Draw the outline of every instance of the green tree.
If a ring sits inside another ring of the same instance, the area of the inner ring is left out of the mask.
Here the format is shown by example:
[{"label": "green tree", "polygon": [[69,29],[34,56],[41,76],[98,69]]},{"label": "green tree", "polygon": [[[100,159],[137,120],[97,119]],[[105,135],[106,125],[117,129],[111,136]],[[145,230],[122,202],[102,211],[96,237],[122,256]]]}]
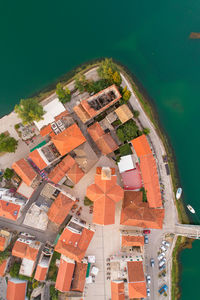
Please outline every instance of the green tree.
[{"label": "green tree", "polygon": [[10,256],[10,254],[8,250],[3,250],[5,251],[0,252],[0,264]]},{"label": "green tree", "polygon": [[3,175],[3,176],[6,180],[10,180],[14,174],[14,171],[12,169],[8,168],[7,167]]},{"label": "green tree", "polygon": [[150,133],[150,129],[148,128],[144,128],[143,131],[144,134],[147,135]]},{"label": "green tree", "polygon": [[67,87],[65,88],[64,89],[61,83],[58,83],[56,87],[56,93],[59,99],[59,101],[63,103],[64,105],[67,101],[68,103],[71,99],[71,94],[70,90]]},{"label": "green tree", "polygon": [[89,83],[85,76],[86,75],[79,74],[75,76],[75,88],[79,90],[80,93],[82,93],[87,90],[88,84]]},{"label": "green tree", "polygon": [[112,77],[113,77],[113,81],[116,85],[120,86],[121,85],[122,79],[119,72],[115,71],[115,72]]},{"label": "green tree", "polygon": [[16,278],[18,278],[20,267],[20,263],[15,262],[12,266],[10,270],[10,276]]},{"label": "green tree", "polygon": [[114,74],[117,70],[117,66],[113,63],[112,59],[109,59],[107,58],[103,61],[102,61],[97,71],[99,76],[100,76],[100,78],[108,80],[110,83],[111,85],[114,81],[113,80],[113,76]]},{"label": "green tree", "polygon": [[140,113],[139,111],[135,110],[134,110],[133,114],[135,118],[138,118]]},{"label": "green tree", "polygon": [[42,105],[39,104],[37,100],[33,98],[30,98],[25,100],[23,99],[20,100],[20,104],[16,105],[15,106],[15,111],[22,120],[23,124],[29,124],[33,122],[34,121],[38,121],[42,119],[43,119],[44,110],[43,109]]},{"label": "green tree", "polygon": [[17,147],[18,143],[13,137],[7,136],[3,133],[1,134],[0,135],[0,152],[15,152],[15,151]]},{"label": "green tree", "polygon": [[93,203],[89,198],[85,196],[84,200],[84,204],[85,206],[89,206],[93,205]]},{"label": "green tree", "polygon": [[123,94],[122,96],[123,100],[128,101],[129,100],[131,96],[131,92],[128,90],[126,90]]},{"label": "green tree", "polygon": [[134,120],[131,119],[119,127],[118,127],[116,132],[118,137],[122,142],[129,141],[137,137],[138,135],[138,127]]}]

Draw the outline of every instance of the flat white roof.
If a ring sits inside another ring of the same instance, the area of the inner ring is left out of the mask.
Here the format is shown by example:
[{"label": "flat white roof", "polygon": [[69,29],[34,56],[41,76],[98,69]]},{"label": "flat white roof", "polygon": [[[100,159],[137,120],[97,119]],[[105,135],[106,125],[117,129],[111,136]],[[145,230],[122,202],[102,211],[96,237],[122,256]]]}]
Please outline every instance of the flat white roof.
[{"label": "flat white roof", "polygon": [[119,172],[122,173],[129,170],[134,169],[135,167],[132,157],[132,155],[125,155],[127,156],[123,156],[121,157],[119,162],[118,163]]},{"label": "flat white roof", "polygon": [[28,199],[30,198],[34,191],[35,190],[31,187],[27,185],[26,184],[26,183],[22,181],[22,182],[19,187],[18,186],[17,192],[22,195]]},{"label": "flat white roof", "polygon": [[37,121],[39,122],[34,121],[34,123],[37,127],[39,131],[40,130],[43,129],[41,128],[55,121],[55,117],[66,110],[64,106],[59,100],[60,99],[56,98],[43,107],[45,113],[43,116],[43,120]]},{"label": "flat white roof", "polygon": [[34,267],[35,262],[32,260],[28,260],[30,259],[23,258],[20,269],[19,274],[24,275],[30,277],[32,275]]}]

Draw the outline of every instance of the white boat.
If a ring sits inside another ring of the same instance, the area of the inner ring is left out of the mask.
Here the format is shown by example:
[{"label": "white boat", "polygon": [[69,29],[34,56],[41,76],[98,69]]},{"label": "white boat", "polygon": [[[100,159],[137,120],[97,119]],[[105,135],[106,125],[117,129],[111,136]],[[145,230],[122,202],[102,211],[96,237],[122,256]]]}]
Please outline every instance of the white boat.
[{"label": "white boat", "polygon": [[190,205],[187,205],[188,210],[192,213],[194,214],[195,212],[194,208]]},{"label": "white boat", "polygon": [[182,192],[182,188],[179,187],[177,190],[176,195],[176,199],[179,200],[181,196]]}]

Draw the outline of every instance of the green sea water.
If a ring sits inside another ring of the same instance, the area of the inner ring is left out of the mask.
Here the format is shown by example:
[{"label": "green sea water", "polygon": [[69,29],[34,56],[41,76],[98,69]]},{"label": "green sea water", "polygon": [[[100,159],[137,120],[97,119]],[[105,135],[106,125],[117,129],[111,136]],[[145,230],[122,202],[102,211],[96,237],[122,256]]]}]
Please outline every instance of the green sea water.
[{"label": "green sea water", "polygon": [[[143,85],[154,102],[160,118],[161,123],[168,135],[175,151],[185,203],[190,203],[196,210],[200,219],[199,181],[200,159],[199,155],[200,141],[199,137],[200,121],[200,83],[200,40],[189,40],[190,31],[200,32],[200,0],[194,0],[144,1],[134,0],[121,1],[117,0],[85,1],[70,1],[64,0],[56,1],[48,0],[39,1],[11,0],[9,1],[0,1],[0,91],[1,115],[9,113],[20,98],[25,98],[51,83],[57,78],[83,62],[100,57],[112,57],[125,65],[133,72]],[[200,242],[196,241],[192,249],[183,251],[181,255],[182,275],[181,274],[182,300],[198,299],[198,282],[195,275],[199,269],[200,265],[198,254],[200,250]],[[195,222],[199,221],[196,217]]]}]

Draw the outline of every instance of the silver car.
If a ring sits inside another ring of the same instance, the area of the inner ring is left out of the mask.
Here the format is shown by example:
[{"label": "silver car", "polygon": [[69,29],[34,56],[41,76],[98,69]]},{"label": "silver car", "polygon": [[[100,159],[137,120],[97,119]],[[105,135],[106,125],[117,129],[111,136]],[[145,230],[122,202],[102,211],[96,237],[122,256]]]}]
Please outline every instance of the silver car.
[{"label": "silver car", "polygon": [[165,257],[165,253],[163,251],[158,257],[158,259],[159,261],[163,259]]},{"label": "silver car", "polygon": [[146,278],[147,284],[150,285],[151,283],[151,279],[150,275],[147,275]]},{"label": "silver car", "polygon": [[151,289],[147,288],[147,296],[150,297],[150,290]]}]

